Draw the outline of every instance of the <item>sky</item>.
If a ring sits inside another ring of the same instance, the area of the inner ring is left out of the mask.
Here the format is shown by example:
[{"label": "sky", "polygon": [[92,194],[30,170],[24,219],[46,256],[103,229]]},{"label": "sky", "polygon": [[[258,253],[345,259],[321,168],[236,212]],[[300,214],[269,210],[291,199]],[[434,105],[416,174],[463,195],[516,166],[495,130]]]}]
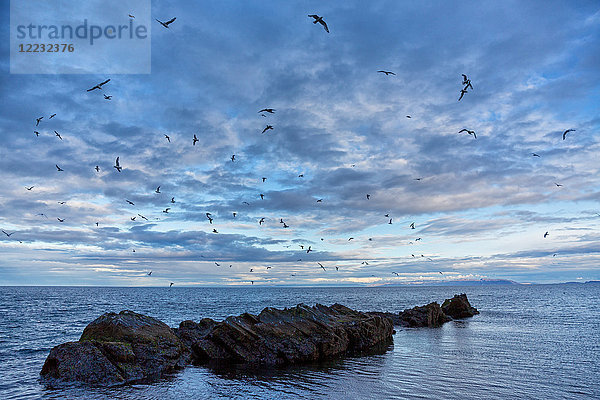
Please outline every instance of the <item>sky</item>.
[{"label": "sky", "polygon": [[[10,74],[8,1],[2,4],[0,83],[0,228],[8,234],[0,234],[0,285],[186,286],[253,285],[385,285],[471,279],[507,279],[527,283],[600,280],[600,4],[596,1],[443,1],[392,1],[238,1],[152,2],[151,18],[176,19],[168,29],[152,22],[150,74]],[[474,86],[458,102],[464,73]],[[314,23],[308,14],[323,16],[331,33]],[[85,90],[109,78],[102,91],[113,98],[105,101],[99,90]],[[112,167],[119,156],[122,173]],[[275,108],[274,114],[257,112],[264,108]],[[474,130],[478,138],[459,130]],[[36,118],[46,116],[36,129]]]}]

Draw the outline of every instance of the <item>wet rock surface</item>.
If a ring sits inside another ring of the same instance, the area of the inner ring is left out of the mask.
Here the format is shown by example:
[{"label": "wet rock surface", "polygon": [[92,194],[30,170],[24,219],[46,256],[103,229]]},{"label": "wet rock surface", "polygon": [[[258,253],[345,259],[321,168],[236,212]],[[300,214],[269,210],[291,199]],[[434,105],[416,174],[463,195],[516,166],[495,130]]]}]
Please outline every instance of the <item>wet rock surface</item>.
[{"label": "wet rock surface", "polygon": [[154,379],[191,363],[198,364],[226,365],[277,366],[325,360],[347,355],[359,355],[381,350],[392,343],[394,325],[412,327],[436,327],[453,318],[461,318],[479,313],[469,303],[465,295],[457,295],[441,305],[435,302],[398,313],[360,312],[338,304],[329,307],[318,304],[312,307],[302,304],[284,309],[266,308],[257,315],[246,313],[219,322],[206,318],[199,321],[182,321],[178,328],[172,329],[157,319],[130,311],[104,314],[86,327],[79,341],[61,344],[52,349],[41,371],[43,377],[54,381],[79,382],[97,385],[112,385]]}]

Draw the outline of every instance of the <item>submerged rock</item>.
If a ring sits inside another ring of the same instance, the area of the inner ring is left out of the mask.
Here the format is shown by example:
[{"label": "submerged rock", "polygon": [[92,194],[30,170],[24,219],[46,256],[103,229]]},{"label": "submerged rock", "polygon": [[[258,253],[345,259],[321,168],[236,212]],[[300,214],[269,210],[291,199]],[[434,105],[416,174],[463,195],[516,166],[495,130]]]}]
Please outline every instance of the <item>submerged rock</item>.
[{"label": "submerged rock", "polygon": [[230,317],[220,322],[205,318],[199,322],[183,321],[178,328],[172,329],[157,319],[130,311],[104,314],[86,327],[79,341],[61,344],[50,351],[41,372],[42,377],[63,381],[75,381],[99,385],[111,385],[153,379],[191,363],[210,363],[214,365],[240,364],[258,366],[274,366],[324,360],[346,355],[356,355],[380,350],[391,344],[394,325],[414,327],[436,327],[451,319],[448,315],[458,318],[478,314],[463,294],[447,300],[441,306],[435,302],[398,313],[358,312],[337,303],[329,307],[318,304],[312,307],[302,304],[284,309],[266,308],[258,315],[246,313]]},{"label": "submerged rock", "polygon": [[441,306],[444,313],[449,316],[455,319],[471,317],[480,313],[477,309],[471,306],[467,298],[466,294],[461,294],[459,295],[454,295],[454,297],[450,299],[446,299]]}]

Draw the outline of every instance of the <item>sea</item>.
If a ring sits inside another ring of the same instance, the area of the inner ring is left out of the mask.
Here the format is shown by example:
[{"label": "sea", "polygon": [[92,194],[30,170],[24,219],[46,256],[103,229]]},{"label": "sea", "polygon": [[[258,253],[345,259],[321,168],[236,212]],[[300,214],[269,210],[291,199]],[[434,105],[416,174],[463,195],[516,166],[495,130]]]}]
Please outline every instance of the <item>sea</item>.
[{"label": "sea", "polygon": [[[259,286],[206,288],[58,287],[0,287],[0,399],[383,399],[600,399],[600,283],[572,283],[547,285],[349,287],[263,287]],[[217,370],[202,366],[190,366],[152,383],[126,385],[106,388],[81,385],[50,386],[39,377],[40,370],[51,348],[64,342],[77,341],[86,325],[105,312],[118,312],[126,309],[152,316],[175,328],[183,320],[198,320],[208,317],[218,320],[245,312],[258,313],[265,307],[289,307],[301,303],[309,305],[339,303],[358,310],[395,312],[434,301],[440,302],[458,293],[466,293],[472,305],[481,311],[473,318],[452,321],[439,328],[396,328],[393,343],[383,354],[336,359],[322,363],[281,368]]]}]

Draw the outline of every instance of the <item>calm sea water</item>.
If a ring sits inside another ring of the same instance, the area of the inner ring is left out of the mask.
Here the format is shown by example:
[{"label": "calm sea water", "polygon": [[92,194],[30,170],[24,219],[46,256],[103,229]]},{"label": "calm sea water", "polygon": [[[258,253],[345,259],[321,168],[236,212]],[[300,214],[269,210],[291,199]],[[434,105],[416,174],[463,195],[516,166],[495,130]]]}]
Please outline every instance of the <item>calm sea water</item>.
[{"label": "calm sea water", "polygon": [[[218,398],[311,399],[600,399],[600,284],[561,284],[556,285],[460,287],[338,288],[177,288],[7,287],[0,287],[0,399],[213,399]],[[482,313],[468,320],[450,322],[438,329],[399,329],[386,354],[344,359],[322,364],[262,371],[219,372],[203,367],[190,367],[152,384],[105,388],[73,387],[49,388],[40,381],[39,373],[50,348],[64,342],[77,340],[86,325],[104,312],[128,309],[155,317],[173,326],[186,319],[199,320],[203,317],[218,319],[248,311],[256,314],[265,306],[284,307],[299,303],[331,305],[336,302],[361,310],[395,311],[447,298],[462,292],[467,293],[471,303]]]}]

